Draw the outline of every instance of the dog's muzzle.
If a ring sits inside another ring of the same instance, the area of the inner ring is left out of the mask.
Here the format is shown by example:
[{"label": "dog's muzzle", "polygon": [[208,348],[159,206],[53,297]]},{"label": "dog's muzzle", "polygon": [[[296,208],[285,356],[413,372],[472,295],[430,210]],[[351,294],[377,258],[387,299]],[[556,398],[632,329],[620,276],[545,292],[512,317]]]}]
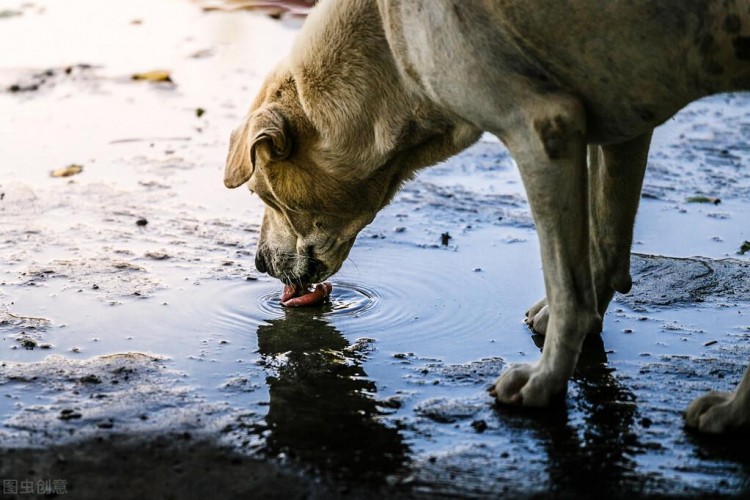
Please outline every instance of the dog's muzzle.
[{"label": "dog's muzzle", "polygon": [[266,273],[280,280],[286,284],[308,284],[320,281],[328,277],[327,268],[324,263],[317,259],[299,254],[286,257],[274,257],[267,255],[267,251],[258,249],[255,259],[255,264],[256,268],[259,272]]}]

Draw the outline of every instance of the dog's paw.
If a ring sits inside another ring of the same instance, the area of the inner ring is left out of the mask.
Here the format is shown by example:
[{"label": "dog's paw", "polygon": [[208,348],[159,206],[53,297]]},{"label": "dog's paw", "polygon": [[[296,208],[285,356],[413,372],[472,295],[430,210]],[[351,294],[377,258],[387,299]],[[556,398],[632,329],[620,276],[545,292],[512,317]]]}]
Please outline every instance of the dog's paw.
[{"label": "dog's paw", "polygon": [[490,389],[490,393],[499,403],[513,405],[531,407],[546,407],[565,393],[567,385],[565,379],[557,376],[553,373],[542,369],[540,364],[533,365],[525,364],[514,365],[497,379],[494,386]]},{"label": "dog's paw", "polygon": [[546,334],[549,317],[549,310],[546,298],[543,298],[534,304],[526,313],[525,322],[534,332],[542,335]]},{"label": "dog's paw", "polygon": [[738,406],[734,393],[712,391],[703,395],[696,399],[690,404],[685,413],[686,425],[702,432],[717,434],[733,431],[743,427],[748,427],[750,423],[747,416]]}]

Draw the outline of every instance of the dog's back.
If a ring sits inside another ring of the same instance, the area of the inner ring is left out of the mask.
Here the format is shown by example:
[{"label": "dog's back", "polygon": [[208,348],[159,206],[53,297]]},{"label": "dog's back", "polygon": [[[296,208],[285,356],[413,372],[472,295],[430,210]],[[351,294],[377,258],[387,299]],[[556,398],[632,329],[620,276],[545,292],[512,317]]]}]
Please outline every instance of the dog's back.
[{"label": "dog's back", "polygon": [[[662,123],[690,102],[704,96],[725,91],[750,89],[750,1],[654,0],[604,1],[596,0],[566,2],[543,0],[464,1],[456,2],[381,0],[381,8],[401,14],[402,26],[391,26],[391,38],[404,40],[400,63],[427,80],[420,83],[438,93],[445,76],[443,69],[463,65],[462,54],[471,54],[472,68],[465,71],[469,80],[500,90],[508,84],[508,72],[515,72],[528,84],[551,91],[563,91],[580,97],[586,108],[591,143],[618,142],[641,134]],[[419,46],[409,46],[409,40],[430,41]],[[431,50],[437,45],[445,45],[446,50]],[[465,52],[457,48],[460,43],[466,47]]]}]

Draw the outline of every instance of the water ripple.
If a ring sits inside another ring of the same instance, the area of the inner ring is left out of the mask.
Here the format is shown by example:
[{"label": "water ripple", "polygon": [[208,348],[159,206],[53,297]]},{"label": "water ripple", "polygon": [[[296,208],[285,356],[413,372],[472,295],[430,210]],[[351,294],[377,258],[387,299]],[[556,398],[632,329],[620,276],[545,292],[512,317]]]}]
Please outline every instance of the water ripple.
[{"label": "water ripple", "polygon": [[[498,284],[492,273],[476,270],[477,263],[470,261],[459,252],[439,249],[412,249],[406,252],[397,246],[387,247],[358,255],[356,265],[348,265],[332,279],[333,289],[329,302],[316,307],[288,309],[280,305],[281,284],[275,280],[265,279],[250,284],[236,283],[223,290],[217,314],[222,329],[228,332],[242,330],[268,322],[289,321],[289,326],[314,318],[332,326],[350,339],[363,336],[384,340],[406,341],[450,351],[457,340],[468,334],[497,330],[500,313],[507,300],[514,300],[515,292]],[[443,269],[461,269],[459,281],[446,279]]]},{"label": "water ripple", "polygon": [[[345,281],[332,280],[333,289],[329,301],[321,305],[308,308],[309,313],[325,317],[336,316],[345,316],[358,317],[375,307],[380,301],[379,293],[370,287]],[[268,317],[282,317],[287,313],[288,309],[282,306],[280,302],[281,287],[279,289],[262,294],[257,299],[258,312],[262,315]]]}]

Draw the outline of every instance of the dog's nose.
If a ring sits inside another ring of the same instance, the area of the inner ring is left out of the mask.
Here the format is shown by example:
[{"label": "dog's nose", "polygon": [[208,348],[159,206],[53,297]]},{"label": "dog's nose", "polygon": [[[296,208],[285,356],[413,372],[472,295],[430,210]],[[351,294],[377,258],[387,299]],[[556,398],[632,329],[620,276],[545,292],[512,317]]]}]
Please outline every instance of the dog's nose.
[{"label": "dog's nose", "polygon": [[265,260],[260,252],[258,252],[257,254],[256,252],[255,263],[256,268],[259,272],[263,273],[267,272],[267,266]]},{"label": "dog's nose", "polygon": [[324,263],[319,260],[314,258],[310,258],[307,265],[306,276],[310,282],[316,280],[325,273],[326,267]]}]

